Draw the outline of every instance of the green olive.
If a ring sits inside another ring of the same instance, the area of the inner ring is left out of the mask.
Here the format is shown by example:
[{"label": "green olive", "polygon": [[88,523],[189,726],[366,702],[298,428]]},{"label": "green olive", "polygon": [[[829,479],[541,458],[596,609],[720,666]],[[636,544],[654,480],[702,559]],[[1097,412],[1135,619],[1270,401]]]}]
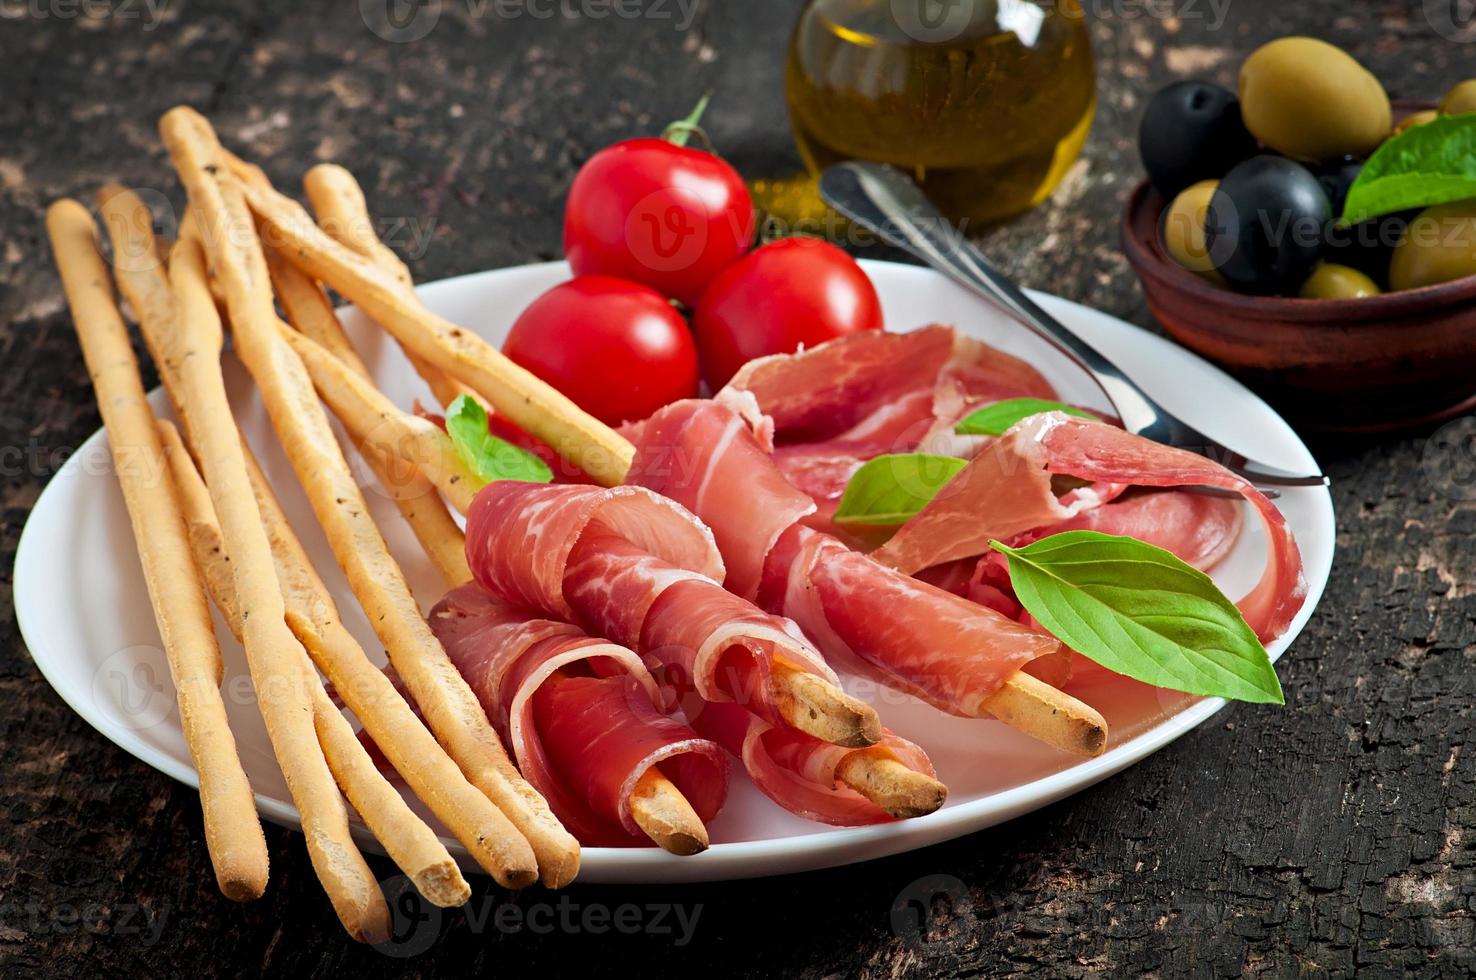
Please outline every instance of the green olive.
[{"label": "green olive", "polygon": [[1395,247],[1391,260],[1389,276],[1391,290],[1405,290],[1445,282],[1476,274],[1476,199],[1433,206],[1423,211],[1408,225]]},{"label": "green olive", "polygon": [[1470,79],[1457,84],[1448,91],[1442,99],[1439,105],[1439,113],[1447,115],[1453,115],[1476,112],[1476,79]]},{"label": "green olive", "polygon": [[1219,182],[1215,180],[1205,180],[1194,184],[1179,193],[1164,213],[1162,232],[1164,246],[1174,261],[1190,271],[1220,285],[1225,285],[1209,255],[1205,232],[1207,209]]},{"label": "green olive", "polygon": [[1305,299],[1352,299],[1378,295],[1381,291],[1375,281],[1359,270],[1335,263],[1321,262],[1301,287],[1298,295]]},{"label": "green olive", "polygon": [[1397,136],[1407,130],[1429,122],[1439,117],[1440,113],[1436,110],[1422,110],[1409,115],[1396,124],[1391,135]]},{"label": "green olive", "polygon": [[1391,105],[1381,82],[1344,51],[1325,42],[1308,37],[1285,37],[1264,45],[1249,56],[1240,70],[1239,91],[1245,125],[1263,144],[1289,157],[1318,162],[1346,155],[1365,156],[1389,135],[1391,124]]}]

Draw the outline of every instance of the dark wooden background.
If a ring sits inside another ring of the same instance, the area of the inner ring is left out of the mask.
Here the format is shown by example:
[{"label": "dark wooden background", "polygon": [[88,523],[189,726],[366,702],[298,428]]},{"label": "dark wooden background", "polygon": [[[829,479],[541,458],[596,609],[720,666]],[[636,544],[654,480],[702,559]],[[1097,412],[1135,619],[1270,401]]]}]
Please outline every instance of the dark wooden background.
[{"label": "dark wooden background", "polygon": [[[995,830],[873,864],[774,880],[682,887],[571,887],[573,922],[588,908],[674,903],[697,922],[685,944],[642,911],[648,930],[632,936],[560,927],[544,935],[456,912],[420,925],[393,957],[346,941],[313,877],[299,836],[269,826],[273,882],[263,902],[239,908],[214,891],[195,795],[116,749],[61,703],[28,659],[8,600],[0,611],[0,976],[441,974],[622,975],[635,971],[770,975],[1322,975],[1419,973],[1461,976],[1476,968],[1476,620],[1476,420],[1429,434],[1316,446],[1334,482],[1340,551],[1326,599],[1281,666],[1286,708],[1239,706],[1106,784]],[[590,19],[603,4],[538,2],[443,0],[435,28],[417,42],[388,43],[367,29],[354,3],[167,0],[157,13],[138,0],[0,0],[0,443],[4,466],[1,542],[8,574],[26,513],[60,460],[99,424],[42,231],[41,209],[59,195],[88,196],[110,177],[181,200],[154,130],[160,112],[181,101],[198,107],[287,188],[316,160],[341,160],[358,173],[378,214],[433,222],[434,240],[411,264],[421,280],[558,256],[562,196],[578,164],[599,147],[682,115],[704,88],[717,90],[711,136],[752,177],[795,168],[782,99],[782,51],[798,3],[781,0],[700,0],[685,31],[675,0],[639,19]],[[1475,35],[1450,29],[1465,8],[1445,2],[1210,0],[1093,0],[1102,103],[1084,159],[1050,205],[984,238],[988,251],[1019,279],[1150,326],[1139,291],[1117,247],[1117,212],[1138,171],[1131,135],[1146,95],[1175,76],[1204,75],[1231,82],[1240,56],[1278,34],[1313,33],[1345,46],[1404,97],[1432,98],[1476,69]],[[478,914],[508,902],[525,912],[562,900],[537,889],[511,898],[479,882]],[[55,596],[55,602],[86,616],[89,596]]]}]

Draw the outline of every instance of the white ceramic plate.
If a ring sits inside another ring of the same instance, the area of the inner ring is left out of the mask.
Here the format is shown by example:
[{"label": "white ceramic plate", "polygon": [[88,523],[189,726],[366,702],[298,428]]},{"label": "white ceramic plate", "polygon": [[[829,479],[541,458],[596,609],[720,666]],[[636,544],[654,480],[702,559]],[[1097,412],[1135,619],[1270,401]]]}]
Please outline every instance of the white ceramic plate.
[{"label": "white ceramic plate", "polygon": [[[581,879],[600,883],[718,880],[803,871],[885,856],[960,836],[1035,810],[1118,772],[1203,722],[1224,705],[1217,698],[1197,701],[1129,683],[1084,695],[1108,715],[1115,742],[1102,757],[1082,762],[1044,747],[996,722],[952,718],[902,696],[884,695],[880,708],[890,726],[925,746],[952,793],[946,806],[929,817],[871,828],[835,829],[803,821],[773,805],[736,772],[730,802],[710,829],[715,846],[696,858],[674,858],[656,849],[586,849]],[[39,668],[58,693],[97,730],[141,760],[186,784],[198,785],[180,730],[173,691],[103,432],[97,432],[66,463],[43,493],[24,530],[15,565],[14,597],[22,633]],[[1042,294],[1037,300],[1117,361],[1167,407],[1221,441],[1281,467],[1309,470],[1315,461],[1289,426],[1258,398],[1216,368],[1164,339],[1082,306]],[[869,261],[892,330],[944,322],[1036,362],[1070,401],[1104,407],[1093,387],[1052,348],[929,269]],[[240,366],[228,356],[227,374],[236,413],[351,628],[369,651],[381,650],[354,600],[270,431],[263,407]],[[536,295],[570,275],[565,264],[553,263],[469,275],[424,286],[419,292],[433,310],[499,343],[517,315]],[[222,628],[231,723],[263,817],[291,828],[300,826],[255,706],[242,650]],[[1278,658],[1305,625],[1327,582],[1336,540],[1330,494],[1321,488],[1290,490],[1279,502],[1302,548],[1311,591],[1291,630],[1270,651]],[[382,388],[402,406],[430,398],[391,341],[352,312],[346,321]],[[437,598],[437,576],[366,469],[359,468],[372,507],[423,604]],[[1215,577],[1232,597],[1246,593],[1262,569],[1264,539],[1255,520]],[[1289,686],[1297,683],[1295,662],[1281,672]],[[356,826],[366,850],[379,848]],[[162,393],[154,392],[154,405],[165,411]],[[446,843],[467,864],[458,843]]]}]

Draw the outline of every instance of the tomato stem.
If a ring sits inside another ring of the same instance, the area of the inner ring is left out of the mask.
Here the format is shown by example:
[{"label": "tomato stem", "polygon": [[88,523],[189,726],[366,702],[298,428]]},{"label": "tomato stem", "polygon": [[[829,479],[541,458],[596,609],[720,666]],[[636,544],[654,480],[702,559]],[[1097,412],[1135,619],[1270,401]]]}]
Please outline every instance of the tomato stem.
[{"label": "tomato stem", "polygon": [[685,147],[690,137],[695,133],[701,135],[704,142],[710,143],[700,126],[700,122],[714,94],[710,91],[705,93],[690,115],[684,119],[672,123],[663,131],[662,138],[678,147]]}]

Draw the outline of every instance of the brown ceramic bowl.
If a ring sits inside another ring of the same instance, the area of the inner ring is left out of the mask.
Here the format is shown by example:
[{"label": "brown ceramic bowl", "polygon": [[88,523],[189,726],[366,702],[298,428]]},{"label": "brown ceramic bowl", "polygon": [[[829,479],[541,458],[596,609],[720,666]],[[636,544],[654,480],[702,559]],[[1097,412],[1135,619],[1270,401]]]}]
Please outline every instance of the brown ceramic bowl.
[{"label": "brown ceramic bowl", "polygon": [[1134,190],[1124,211],[1122,233],[1124,249],[1142,284],[1150,310],[1175,340],[1226,368],[1303,426],[1332,431],[1377,431],[1403,428],[1450,418],[1476,408],[1476,276],[1427,287],[1361,299],[1329,300],[1250,296],[1213,285],[1178,265],[1166,253],[1160,237],[1160,217],[1168,202],[1145,181]]}]

